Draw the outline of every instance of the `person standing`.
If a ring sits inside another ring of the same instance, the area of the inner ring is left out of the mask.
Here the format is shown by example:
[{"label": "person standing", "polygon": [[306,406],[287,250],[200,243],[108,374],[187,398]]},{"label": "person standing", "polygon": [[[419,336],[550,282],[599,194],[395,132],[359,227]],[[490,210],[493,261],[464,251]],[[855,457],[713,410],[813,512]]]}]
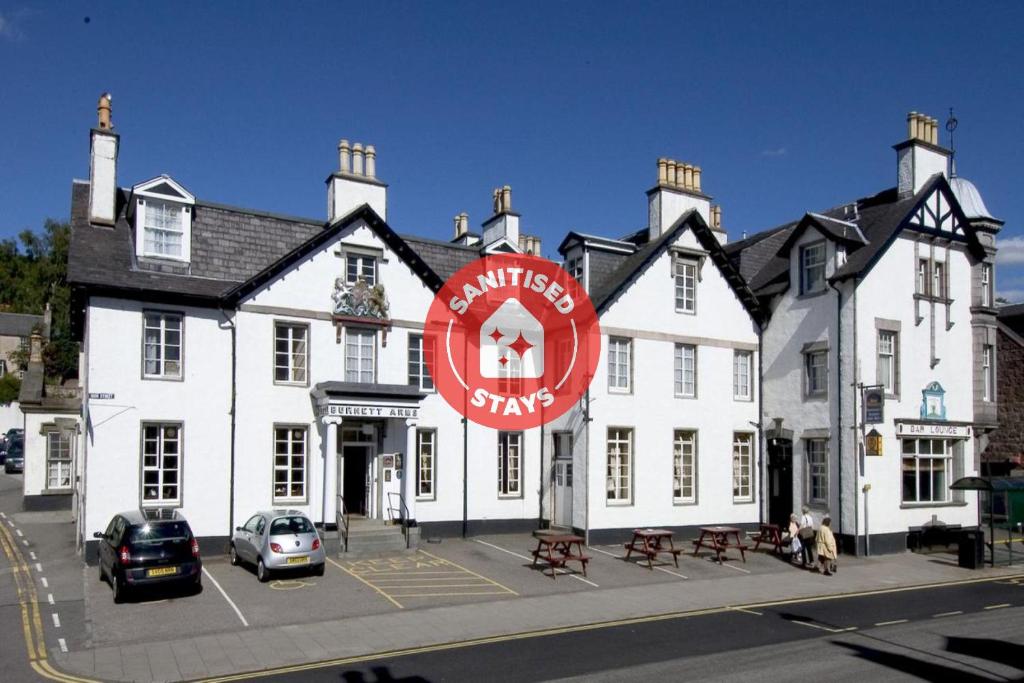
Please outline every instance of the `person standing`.
[{"label": "person standing", "polygon": [[820,570],[827,576],[832,576],[837,556],[836,544],[834,536],[830,528],[831,518],[827,515],[823,518],[821,526],[818,530],[815,543],[816,551],[820,565]]},{"label": "person standing", "polygon": [[801,509],[802,513],[799,522],[799,538],[802,549],[802,567],[814,567],[815,563],[814,551],[815,553],[815,539],[814,520],[807,505],[803,505]]},{"label": "person standing", "polygon": [[799,522],[799,516],[795,513],[791,513],[786,535],[783,540],[788,540],[790,545],[790,562],[795,563],[797,559],[803,556],[802,549],[802,545],[799,536],[800,525]]}]

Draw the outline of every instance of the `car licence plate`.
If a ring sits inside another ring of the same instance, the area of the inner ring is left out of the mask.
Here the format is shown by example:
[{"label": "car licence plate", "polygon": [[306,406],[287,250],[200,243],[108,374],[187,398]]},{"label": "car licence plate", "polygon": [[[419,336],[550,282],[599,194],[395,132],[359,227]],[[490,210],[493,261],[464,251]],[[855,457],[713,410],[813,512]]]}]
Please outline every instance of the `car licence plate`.
[{"label": "car licence plate", "polygon": [[306,564],[309,562],[308,556],[302,556],[298,557],[291,557],[287,559],[287,564],[291,565]]},{"label": "car licence plate", "polygon": [[161,567],[159,568],[152,568],[147,570],[147,577],[151,578],[163,576],[174,575],[178,573],[178,567]]}]

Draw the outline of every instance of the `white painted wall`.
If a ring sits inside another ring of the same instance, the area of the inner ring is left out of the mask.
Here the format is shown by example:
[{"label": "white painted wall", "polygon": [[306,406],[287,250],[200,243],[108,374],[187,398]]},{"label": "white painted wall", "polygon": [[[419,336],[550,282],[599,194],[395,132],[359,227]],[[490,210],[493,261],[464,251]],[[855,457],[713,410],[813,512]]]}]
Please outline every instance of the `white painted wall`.
[{"label": "white painted wall", "polygon": [[0,403],[0,434],[6,433],[9,429],[16,428],[23,428],[23,415],[18,401],[13,401],[10,403]]}]

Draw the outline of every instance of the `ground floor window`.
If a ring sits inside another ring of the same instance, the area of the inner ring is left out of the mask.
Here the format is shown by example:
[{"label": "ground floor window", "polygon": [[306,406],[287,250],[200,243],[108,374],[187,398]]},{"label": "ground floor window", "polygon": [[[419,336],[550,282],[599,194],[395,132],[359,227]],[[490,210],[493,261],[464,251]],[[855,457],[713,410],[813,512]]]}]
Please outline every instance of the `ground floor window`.
[{"label": "ground floor window", "polygon": [[178,424],[154,423],[144,423],[142,427],[143,435],[143,451],[142,466],[143,502],[147,504],[181,504],[181,440],[182,426]]},{"label": "ground floor window", "polygon": [[607,500],[610,502],[627,504],[631,502],[631,490],[632,452],[633,430],[629,428],[609,428],[607,439]]},{"label": "ground floor window", "polygon": [[58,431],[47,432],[46,460],[47,464],[47,489],[60,489],[71,488],[71,437]]},{"label": "ground floor window", "polygon": [[520,479],[521,481],[522,432],[499,432],[498,447],[498,488],[499,496],[506,497],[517,497],[521,495]]},{"label": "ground floor window", "polygon": [[416,497],[421,500],[433,500],[435,496],[435,475],[436,431],[429,429],[419,429],[416,434],[417,442]]},{"label": "ground floor window", "polygon": [[814,503],[827,504],[828,496],[828,441],[824,439],[806,439],[804,442],[807,461],[806,473],[807,491],[808,499]]},{"label": "ground floor window", "polygon": [[674,434],[673,475],[673,498],[675,503],[696,503],[696,435],[695,431],[676,430]]},{"label": "ground floor window", "polygon": [[275,426],[274,485],[274,502],[285,502],[306,501],[306,473],[307,431],[306,427],[290,426]]},{"label": "ground floor window", "polygon": [[948,439],[919,438],[902,440],[902,499],[904,503],[942,503],[951,501],[949,486],[953,482],[954,471],[953,452],[955,448],[955,441]]},{"label": "ground floor window", "polygon": [[738,432],[734,434],[733,449],[733,502],[749,502],[753,500],[751,483],[752,467],[752,449],[753,439],[752,434]]}]

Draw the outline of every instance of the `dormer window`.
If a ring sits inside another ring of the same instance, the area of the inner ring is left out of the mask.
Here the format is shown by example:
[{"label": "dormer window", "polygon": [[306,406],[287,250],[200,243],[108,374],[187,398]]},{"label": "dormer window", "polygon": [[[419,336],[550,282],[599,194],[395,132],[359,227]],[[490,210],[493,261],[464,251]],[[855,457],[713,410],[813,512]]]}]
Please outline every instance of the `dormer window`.
[{"label": "dormer window", "polygon": [[134,219],[136,256],[141,259],[154,259],[190,262],[192,217],[195,199],[185,188],[167,176],[161,176],[135,186],[132,191],[132,198],[129,208],[129,217]]},{"label": "dormer window", "polygon": [[812,294],[824,291],[825,287],[825,241],[800,247],[800,262],[801,294]]}]

